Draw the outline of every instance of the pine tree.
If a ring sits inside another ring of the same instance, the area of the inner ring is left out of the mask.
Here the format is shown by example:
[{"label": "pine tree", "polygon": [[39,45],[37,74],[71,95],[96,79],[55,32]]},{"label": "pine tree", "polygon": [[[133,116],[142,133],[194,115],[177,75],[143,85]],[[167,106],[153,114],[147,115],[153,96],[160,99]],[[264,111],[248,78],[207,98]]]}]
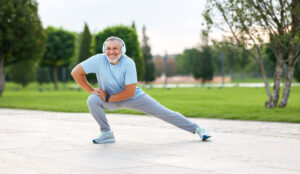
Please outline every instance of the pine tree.
[{"label": "pine tree", "polygon": [[136,31],[136,29],[135,22],[133,20],[131,27],[132,28]]},{"label": "pine tree", "polygon": [[148,37],[146,34],[146,28],[147,27],[143,26],[143,33],[142,50],[143,56],[145,64],[145,71],[144,78],[143,80],[147,83],[155,80],[155,71],[154,64],[152,58],[151,49],[148,43],[149,38]]},{"label": "pine tree", "polygon": [[85,60],[91,56],[91,53],[90,48],[91,44],[92,36],[89,30],[87,23],[85,23],[84,30],[81,34],[81,37],[79,46],[79,50],[78,63],[79,63]]},{"label": "pine tree", "polygon": [[[89,30],[87,23],[85,23],[84,30],[81,34],[80,36],[79,47],[78,63],[80,63],[85,60],[89,58],[92,55],[91,50],[91,46],[92,36]],[[95,74],[87,74],[86,76],[87,80],[91,83],[97,83],[97,79]]]}]

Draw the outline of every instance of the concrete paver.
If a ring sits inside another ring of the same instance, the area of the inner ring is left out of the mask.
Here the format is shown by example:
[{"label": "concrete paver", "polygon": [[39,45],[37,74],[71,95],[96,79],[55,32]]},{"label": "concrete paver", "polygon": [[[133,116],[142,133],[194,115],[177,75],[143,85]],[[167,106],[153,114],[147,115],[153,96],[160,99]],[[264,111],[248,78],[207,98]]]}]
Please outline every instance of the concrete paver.
[{"label": "concrete paver", "polygon": [[93,144],[91,140],[99,135],[99,128],[96,122],[89,113],[68,113],[7,109],[1,108],[0,113],[0,174],[29,173],[76,173],[139,174],[157,173],[188,174],[200,173],[221,174],[266,174],[280,174],[284,173],[291,174],[300,173],[300,124],[226,120],[212,119],[191,119],[209,130],[213,137],[211,141],[201,142],[198,136],[181,130],[154,117],[142,115],[130,115],[108,114],[108,119],[115,134],[117,142],[112,144]]}]

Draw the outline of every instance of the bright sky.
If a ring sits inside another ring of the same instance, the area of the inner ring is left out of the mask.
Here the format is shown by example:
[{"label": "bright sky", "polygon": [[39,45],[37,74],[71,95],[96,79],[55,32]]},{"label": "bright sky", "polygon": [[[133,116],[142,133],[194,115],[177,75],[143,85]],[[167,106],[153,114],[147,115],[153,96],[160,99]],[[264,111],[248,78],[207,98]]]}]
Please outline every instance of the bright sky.
[{"label": "bright sky", "polygon": [[107,27],[121,24],[131,26],[133,20],[135,22],[140,41],[141,39],[142,28],[145,24],[147,34],[150,39],[149,41],[151,46],[153,55],[159,54],[163,55],[166,50],[168,54],[182,53],[185,48],[190,48],[196,46],[200,41],[201,25],[204,21],[202,14],[206,1],[207,0],[37,0],[39,4],[39,14],[45,28],[50,25],[57,27],[61,27],[67,30],[77,32],[82,32],[84,26],[84,22],[87,22],[92,33],[97,33]]}]

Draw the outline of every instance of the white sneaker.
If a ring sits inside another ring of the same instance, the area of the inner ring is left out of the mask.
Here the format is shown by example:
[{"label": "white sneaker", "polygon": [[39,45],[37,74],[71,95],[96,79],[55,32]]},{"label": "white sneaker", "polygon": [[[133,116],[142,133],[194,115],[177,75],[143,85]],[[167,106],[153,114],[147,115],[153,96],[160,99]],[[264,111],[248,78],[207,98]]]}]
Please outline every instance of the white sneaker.
[{"label": "white sneaker", "polygon": [[93,143],[98,144],[109,143],[113,143],[115,142],[115,138],[113,132],[111,131],[106,131],[108,132],[102,131],[100,137],[93,140]]},{"label": "white sneaker", "polygon": [[212,136],[208,134],[205,129],[198,127],[196,130],[196,132],[200,137],[202,140],[203,141],[205,141],[211,137]]}]

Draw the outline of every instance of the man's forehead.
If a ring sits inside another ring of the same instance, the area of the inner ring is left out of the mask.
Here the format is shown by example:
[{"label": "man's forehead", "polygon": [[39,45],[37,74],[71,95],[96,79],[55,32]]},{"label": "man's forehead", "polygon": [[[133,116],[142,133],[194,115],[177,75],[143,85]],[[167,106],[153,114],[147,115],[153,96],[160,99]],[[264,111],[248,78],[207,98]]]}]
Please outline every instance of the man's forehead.
[{"label": "man's forehead", "polygon": [[121,43],[119,41],[115,40],[109,40],[108,42],[107,40],[106,46],[109,47],[115,47],[116,46],[121,47]]}]

